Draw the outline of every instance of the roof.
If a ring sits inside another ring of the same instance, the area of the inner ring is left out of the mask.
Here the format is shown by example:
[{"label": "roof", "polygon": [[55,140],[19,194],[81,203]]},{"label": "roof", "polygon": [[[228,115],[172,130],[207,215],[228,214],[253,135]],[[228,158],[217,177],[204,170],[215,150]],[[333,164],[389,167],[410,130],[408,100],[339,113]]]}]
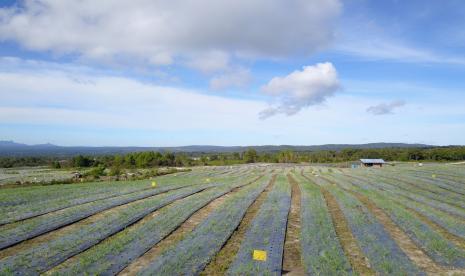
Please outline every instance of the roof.
[{"label": "roof", "polygon": [[359,160],[363,163],[384,163],[386,162],[382,159],[361,159]]}]

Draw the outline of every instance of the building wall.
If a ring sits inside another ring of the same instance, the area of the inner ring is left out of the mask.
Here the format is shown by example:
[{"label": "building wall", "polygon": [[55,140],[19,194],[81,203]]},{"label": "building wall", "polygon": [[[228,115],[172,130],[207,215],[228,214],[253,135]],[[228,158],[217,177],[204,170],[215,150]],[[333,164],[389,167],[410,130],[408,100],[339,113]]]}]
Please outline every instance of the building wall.
[{"label": "building wall", "polygon": [[383,164],[379,163],[363,163],[362,165],[365,167],[375,167],[380,168],[384,165]]}]

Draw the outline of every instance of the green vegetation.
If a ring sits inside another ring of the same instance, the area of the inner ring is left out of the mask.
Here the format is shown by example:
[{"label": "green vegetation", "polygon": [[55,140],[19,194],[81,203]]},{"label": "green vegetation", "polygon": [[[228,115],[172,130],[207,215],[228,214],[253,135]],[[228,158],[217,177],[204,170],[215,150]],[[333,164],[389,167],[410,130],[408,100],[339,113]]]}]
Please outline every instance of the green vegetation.
[{"label": "green vegetation", "polygon": [[[313,275],[364,275],[365,270],[376,275],[465,275],[465,206],[462,199],[465,194],[465,167],[448,164],[406,164],[381,168],[359,168],[355,169],[285,164],[252,164],[238,166],[198,167],[191,171],[155,177],[150,180],[127,180],[79,183],[72,185],[32,186],[0,189],[0,275],[37,274],[43,273],[60,275],[77,274],[113,275],[119,273],[158,275],[181,275],[201,274],[210,261],[218,259],[222,252],[231,262],[219,262],[221,271],[234,275],[264,274],[281,275],[281,268],[289,268],[289,262],[296,262],[295,271]],[[86,169],[87,174],[102,177],[102,173],[108,174],[114,169],[141,171],[151,174],[160,173],[161,168],[127,169],[123,163],[127,160],[137,165],[137,159],[120,156],[114,167],[107,168],[103,162]],[[236,154],[243,161],[259,161],[261,154],[250,149],[246,155]],[[24,176],[24,168],[0,170],[2,177]],[[288,161],[299,155],[291,152],[285,152],[275,155]],[[253,250],[266,251],[266,259],[253,259]],[[84,157],[75,159],[82,164],[99,161]],[[276,175],[274,185],[268,185],[271,175]]]},{"label": "green vegetation", "polygon": [[216,153],[173,153],[167,152],[163,153],[150,151],[130,153],[123,155],[108,155],[88,156],[78,155],[71,158],[59,159],[55,157],[0,157],[0,167],[6,168],[26,166],[49,166],[53,168],[82,168],[103,166],[115,172],[124,168],[149,168],[166,166],[173,167],[180,167],[206,165],[227,165],[262,162],[267,163],[297,163],[301,162],[320,163],[332,163],[354,161],[363,158],[382,158],[388,161],[454,161],[465,160],[465,146],[451,146],[449,147],[409,148],[356,149],[345,149],[338,151],[330,150],[308,151],[297,152],[290,150],[284,150],[276,152],[259,152],[252,148],[242,152]]},{"label": "green vegetation", "polygon": [[297,174],[293,174],[300,186],[302,197],[302,226],[301,238],[305,271],[311,275],[350,275],[352,271],[349,263],[342,250],[341,246],[338,242],[336,233],[322,193],[317,185]]}]

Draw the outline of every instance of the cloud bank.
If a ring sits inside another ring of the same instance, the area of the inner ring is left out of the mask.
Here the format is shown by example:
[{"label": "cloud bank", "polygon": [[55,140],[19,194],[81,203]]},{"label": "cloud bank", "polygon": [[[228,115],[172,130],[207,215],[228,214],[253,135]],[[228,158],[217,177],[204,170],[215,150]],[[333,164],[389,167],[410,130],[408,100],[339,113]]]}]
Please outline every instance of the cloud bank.
[{"label": "cloud bank", "polygon": [[[455,143],[460,144],[465,130],[462,93],[446,104],[448,108],[444,108],[442,95],[434,92],[432,100],[421,97],[404,110],[402,119],[393,124],[390,116],[381,116],[375,120],[366,115],[366,107],[372,103],[371,99],[344,93],[331,99],[323,109],[308,108],[291,117],[277,116],[270,120],[258,120],[257,111],[266,109],[267,105],[261,101],[229,98],[202,94],[197,90],[157,85],[150,82],[137,80],[88,67],[8,58],[0,58],[0,132],[4,138],[29,143],[43,143],[48,142],[72,145],[141,145],[174,146],[194,144],[250,145],[257,144],[314,144],[375,142],[383,140],[417,142],[421,141],[448,144]],[[359,136],[369,128],[372,134],[367,139]]]},{"label": "cloud bank", "polygon": [[258,113],[261,119],[265,119],[274,115],[282,113],[289,116],[297,113],[304,108],[324,102],[329,97],[333,95],[340,87],[336,69],[330,62],[325,63],[319,63],[313,66],[306,66],[300,71],[295,71],[288,75],[283,77],[275,77],[266,85],[262,87],[262,91],[273,98],[278,103]]},{"label": "cloud bank", "polygon": [[219,70],[227,66],[231,56],[242,58],[279,58],[291,55],[308,55],[327,46],[333,36],[333,24],[341,9],[340,0],[226,0],[222,1],[210,0],[189,1],[185,0],[162,1],[144,0],[128,1],[124,0],[104,1],[84,0],[80,1],[68,0],[26,0],[14,6],[0,9],[0,41],[13,41],[30,50],[39,51],[50,51],[57,54],[72,54],[87,59],[132,62],[139,61],[145,64],[164,65],[176,63],[206,71]]},{"label": "cloud bank", "polygon": [[395,101],[388,103],[380,103],[380,104],[368,107],[366,111],[374,115],[382,115],[393,114],[395,109],[396,109],[405,105],[405,101],[397,100],[399,101]]}]

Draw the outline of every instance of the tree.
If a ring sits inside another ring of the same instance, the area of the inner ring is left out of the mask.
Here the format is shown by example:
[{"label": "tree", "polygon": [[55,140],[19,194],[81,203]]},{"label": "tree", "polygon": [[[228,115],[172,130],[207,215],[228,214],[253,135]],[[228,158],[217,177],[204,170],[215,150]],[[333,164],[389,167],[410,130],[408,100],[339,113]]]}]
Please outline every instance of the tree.
[{"label": "tree", "polygon": [[55,161],[52,163],[52,167],[56,169],[60,169],[61,168],[61,164],[57,161]]},{"label": "tree", "polygon": [[105,175],[105,167],[101,165],[95,167],[88,172],[87,174],[96,178],[100,178],[98,177]]},{"label": "tree", "polygon": [[233,159],[236,160],[241,160],[241,156],[240,153],[236,152],[234,152],[233,155]]},{"label": "tree", "polygon": [[278,161],[281,163],[290,163],[297,162],[297,158],[294,152],[290,150],[283,150],[285,151],[281,151],[278,155]]},{"label": "tree", "polygon": [[256,150],[251,148],[252,149],[248,149],[244,154],[244,159],[246,163],[255,163],[257,159],[258,156]]},{"label": "tree", "polygon": [[111,166],[109,173],[110,176],[118,176],[120,175],[122,171],[120,166],[116,165],[112,167]]},{"label": "tree", "polygon": [[129,167],[134,167],[135,165],[135,159],[133,154],[129,154],[125,156],[124,161],[125,165]]},{"label": "tree", "polygon": [[73,158],[73,165],[76,167],[88,167],[92,166],[92,162],[93,163],[91,159],[87,157],[81,156],[83,155],[79,155]]},{"label": "tree", "polygon": [[200,157],[200,161],[203,165],[207,165],[208,160],[207,156],[203,155]]}]

